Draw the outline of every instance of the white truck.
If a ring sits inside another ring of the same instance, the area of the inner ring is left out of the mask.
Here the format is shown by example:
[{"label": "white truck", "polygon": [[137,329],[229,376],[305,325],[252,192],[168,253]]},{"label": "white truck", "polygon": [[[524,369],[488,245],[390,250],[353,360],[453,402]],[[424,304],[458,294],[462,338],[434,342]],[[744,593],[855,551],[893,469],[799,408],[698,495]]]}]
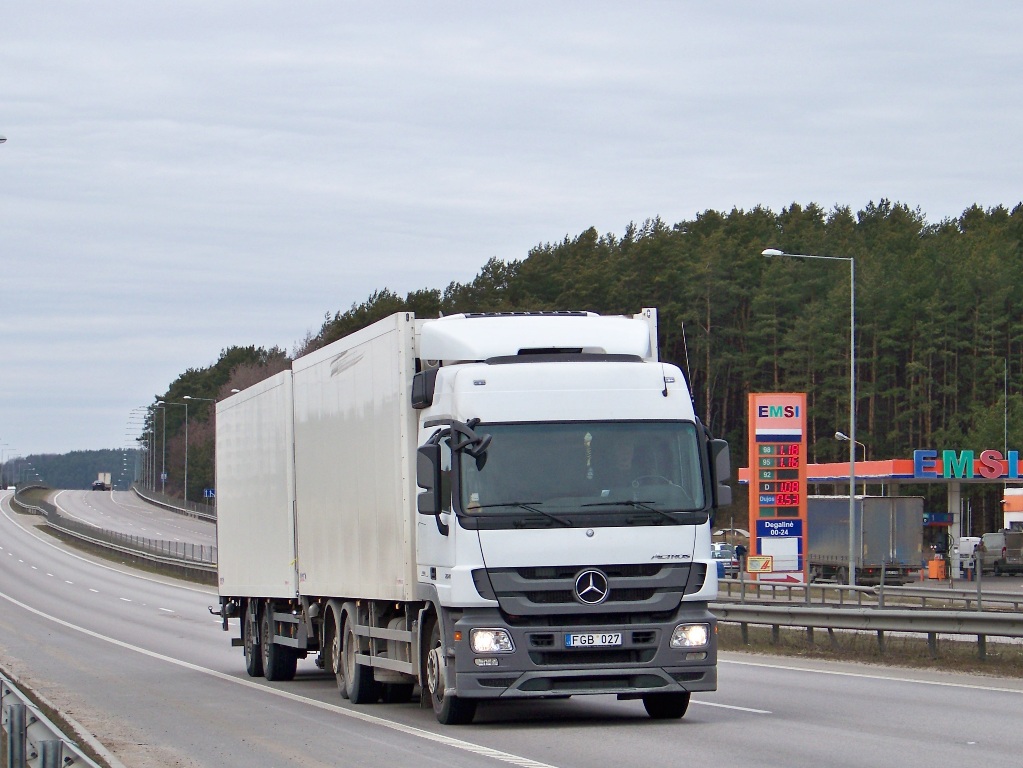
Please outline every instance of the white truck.
[{"label": "white truck", "polygon": [[92,483],[91,490],[107,491],[112,490],[112,486],[111,473],[107,472],[100,472],[97,476],[97,480]]},{"label": "white truck", "polygon": [[217,403],[216,447],[220,607],[212,610],[228,632],[235,616],[248,674],[274,680],[293,679],[298,659],[309,657],[335,675],[341,696],[357,703],[409,701],[416,691],[442,724],[468,723],[481,701],[605,694],[642,701],[651,718],[683,717],[692,691],[716,690],[716,623],[707,605],[718,594],[709,523],[715,507],[731,503],[728,449],[697,420],[685,378],[677,367],[657,361],[655,309],[631,317],[575,312],[472,314],[425,320],[400,312],[297,360],[284,372]]}]

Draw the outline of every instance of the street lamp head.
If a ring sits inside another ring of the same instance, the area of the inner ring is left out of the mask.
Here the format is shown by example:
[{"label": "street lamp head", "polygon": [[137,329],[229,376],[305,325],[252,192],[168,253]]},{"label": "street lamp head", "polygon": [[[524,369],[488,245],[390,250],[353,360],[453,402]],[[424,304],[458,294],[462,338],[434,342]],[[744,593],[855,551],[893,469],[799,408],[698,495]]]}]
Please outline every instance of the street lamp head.
[{"label": "street lamp head", "polygon": [[842,441],[849,441],[849,436],[844,433],[840,431],[836,431],[834,435],[835,439]]},{"label": "street lamp head", "polygon": [[786,255],[783,251],[777,249],[769,248],[762,251],[761,255],[765,257],[783,256]]}]

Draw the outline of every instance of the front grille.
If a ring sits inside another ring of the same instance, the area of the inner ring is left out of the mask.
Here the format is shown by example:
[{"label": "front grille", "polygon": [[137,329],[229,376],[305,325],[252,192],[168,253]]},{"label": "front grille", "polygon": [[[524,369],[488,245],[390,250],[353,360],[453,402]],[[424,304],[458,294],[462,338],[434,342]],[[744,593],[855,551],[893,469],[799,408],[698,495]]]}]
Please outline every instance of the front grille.
[{"label": "front grille", "polygon": [[538,666],[569,666],[592,665],[633,664],[647,663],[653,659],[657,649],[621,649],[613,650],[603,649],[595,651],[581,651],[575,650],[563,651],[529,652],[530,659]]},{"label": "front grille", "polygon": [[[547,566],[516,569],[491,569],[487,571],[487,593],[497,599],[505,615],[535,617],[571,613],[589,616],[590,624],[598,614],[610,614],[622,617],[628,614],[641,612],[647,614],[664,613],[675,608],[686,594],[698,590],[705,579],[705,568],[701,565],[674,563],[646,563],[648,564]],[[581,571],[589,568],[597,569],[607,577],[608,595],[599,605],[582,604],[575,592],[575,581]]]},{"label": "front grille", "polygon": [[[547,580],[574,579],[576,575],[584,567],[577,565],[573,566],[546,566],[516,569],[516,572],[520,578],[530,580]],[[664,566],[660,564],[635,564],[633,565],[609,565],[595,566],[610,578],[627,578],[650,577],[657,575]]]},{"label": "front grille", "polygon": [[[571,590],[552,590],[539,592],[526,592],[522,594],[531,602],[538,604],[575,604],[575,599]],[[652,589],[615,589],[610,591],[604,603],[632,602],[650,600],[654,595],[656,590]]]}]

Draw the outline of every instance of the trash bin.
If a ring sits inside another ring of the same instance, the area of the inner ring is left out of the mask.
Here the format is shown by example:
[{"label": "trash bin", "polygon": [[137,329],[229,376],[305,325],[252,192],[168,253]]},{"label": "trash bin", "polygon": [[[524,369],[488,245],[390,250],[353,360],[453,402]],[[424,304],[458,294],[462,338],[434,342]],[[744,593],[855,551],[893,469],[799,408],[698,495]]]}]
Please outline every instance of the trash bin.
[{"label": "trash bin", "polygon": [[928,564],[928,578],[939,580],[946,578],[946,560],[934,558]]}]

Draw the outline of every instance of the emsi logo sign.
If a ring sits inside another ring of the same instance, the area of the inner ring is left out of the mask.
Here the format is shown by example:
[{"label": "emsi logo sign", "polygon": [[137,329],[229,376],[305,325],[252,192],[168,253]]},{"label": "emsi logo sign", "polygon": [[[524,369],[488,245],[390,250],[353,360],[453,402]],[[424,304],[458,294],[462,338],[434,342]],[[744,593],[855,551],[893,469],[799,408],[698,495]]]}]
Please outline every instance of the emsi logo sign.
[{"label": "emsi logo sign", "polygon": [[1007,452],[1007,458],[1003,458],[1002,452],[997,450],[984,450],[977,454],[971,450],[958,451],[946,449],[940,452],[933,450],[914,450],[914,478],[973,479],[978,477],[986,479],[1017,479],[1021,477],[1019,469],[1019,452],[1014,450]]},{"label": "emsi logo sign", "polygon": [[800,417],[800,407],[797,405],[758,405],[758,418],[782,418],[791,419]]}]

